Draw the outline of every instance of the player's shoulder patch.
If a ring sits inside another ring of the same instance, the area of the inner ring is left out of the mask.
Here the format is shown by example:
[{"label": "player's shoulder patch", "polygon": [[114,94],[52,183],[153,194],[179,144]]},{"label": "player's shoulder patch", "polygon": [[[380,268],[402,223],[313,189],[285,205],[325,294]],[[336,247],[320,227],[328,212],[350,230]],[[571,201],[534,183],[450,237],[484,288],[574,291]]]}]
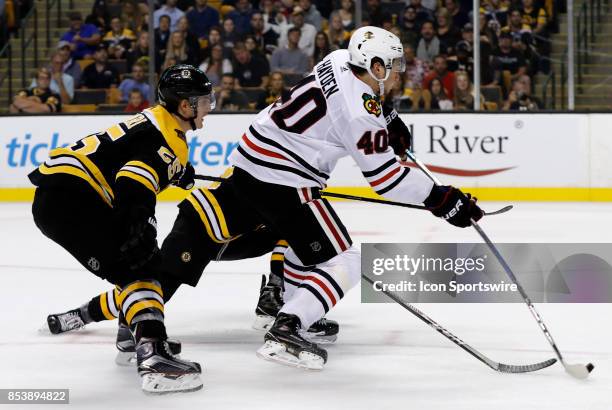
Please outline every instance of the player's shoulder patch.
[{"label": "player's shoulder patch", "polygon": [[369,113],[377,117],[381,115],[382,111],[382,108],[378,97],[371,95],[367,93],[363,93],[362,97],[365,110]]}]

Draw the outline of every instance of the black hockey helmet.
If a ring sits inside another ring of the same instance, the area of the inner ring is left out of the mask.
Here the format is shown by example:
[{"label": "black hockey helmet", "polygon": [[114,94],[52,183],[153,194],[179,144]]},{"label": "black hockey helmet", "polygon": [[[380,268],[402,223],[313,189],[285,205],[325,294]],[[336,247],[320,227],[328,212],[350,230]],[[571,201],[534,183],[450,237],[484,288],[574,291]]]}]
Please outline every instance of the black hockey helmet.
[{"label": "black hockey helmet", "polygon": [[[157,90],[158,99],[161,105],[165,107],[168,111],[177,115],[186,121],[190,121],[195,130],[195,126],[193,122],[197,115],[198,97],[205,96],[209,96],[211,109],[214,109],[215,102],[212,90],[212,85],[205,73],[201,70],[191,65],[183,64],[179,64],[167,68],[162,74],[158,83]],[[194,112],[194,116],[191,118],[184,117],[178,113],[178,105],[183,98],[188,100]]]}]

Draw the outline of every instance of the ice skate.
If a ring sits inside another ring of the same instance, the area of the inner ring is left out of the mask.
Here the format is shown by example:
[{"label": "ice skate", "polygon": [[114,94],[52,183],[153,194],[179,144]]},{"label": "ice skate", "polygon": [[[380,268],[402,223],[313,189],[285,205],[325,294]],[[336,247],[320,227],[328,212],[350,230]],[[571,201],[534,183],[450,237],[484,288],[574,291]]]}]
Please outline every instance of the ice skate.
[{"label": "ice skate", "polygon": [[301,324],[299,318],[294,315],[283,313],[279,313],[274,323],[265,336],[265,343],[257,352],[257,356],[265,360],[271,361],[290,366],[312,370],[322,370],[327,358],[327,352],[313,343],[307,340],[300,335]]},{"label": "ice skate", "polygon": [[200,390],[203,386],[201,378],[201,367],[198,363],[182,360],[174,356],[171,352],[167,341],[158,339],[142,338],[137,345],[136,349],[138,372],[142,379],[142,388],[144,392],[152,394],[162,394],[178,392],[190,392]]},{"label": "ice skate", "polygon": [[[115,360],[116,364],[120,366],[133,366],[137,364],[136,351],[136,345],[132,333],[126,324],[120,323],[118,329],[116,341],[116,347],[118,351]],[[167,339],[167,341],[171,354],[178,357],[181,352],[182,345],[178,340]]]},{"label": "ice skate", "polygon": [[[259,300],[255,311],[256,317],[252,326],[255,330],[268,331],[284,303],[282,295],[283,290],[280,286],[269,283],[266,284],[266,278],[263,274]],[[334,343],[337,339],[337,335],[339,331],[339,324],[335,321],[323,318],[316,322],[306,331],[300,331],[302,336],[314,343],[329,344]]]}]

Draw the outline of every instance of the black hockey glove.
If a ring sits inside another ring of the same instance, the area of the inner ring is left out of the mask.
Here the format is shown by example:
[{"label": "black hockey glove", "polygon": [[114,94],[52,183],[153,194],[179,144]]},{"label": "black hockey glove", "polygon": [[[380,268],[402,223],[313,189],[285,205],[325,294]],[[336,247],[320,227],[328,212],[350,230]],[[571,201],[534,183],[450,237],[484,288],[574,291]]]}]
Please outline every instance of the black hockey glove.
[{"label": "black hockey glove", "polygon": [[140,268],[149,262],[159,251],[156,238],[157,234],[157,223],[154,216],[148,216],[144,208],[134,208],[125,215],[120,216],[120,220],[125,228],[124,239],[119,247],[120,255],[119,260],[129,266],[132,270]]},{"label": "black hockey glove", "polygon": [[469,193],[465,194],[457,188],[450,186],[434,186],[429,196],[425,199],[424,204],[435,216],[443,218],[452,225],[460,227],[467,227],[471,225],[470,219],[477,221],[485,214],[482,210],[476,203],[477,199],[472,197]]},{"label": "black hockey glove", "polygon": [[408,128],[399,116],[396,110],[392,107],[391,103],[385,103],[383,106],[383,112],[387,125],[387,130],[389,138],[389,144],[393,149],[395,154],[403,160],[406,160],[406,149],[412,149],[412,136]]},{"label": "black hockey glove", "polygon": [[191,163],[188,162],[185,167],[181,175],[176,182],[172,183],[176,186],[185,190],[189,190],[192,189],[195,183],[195,170]]}]

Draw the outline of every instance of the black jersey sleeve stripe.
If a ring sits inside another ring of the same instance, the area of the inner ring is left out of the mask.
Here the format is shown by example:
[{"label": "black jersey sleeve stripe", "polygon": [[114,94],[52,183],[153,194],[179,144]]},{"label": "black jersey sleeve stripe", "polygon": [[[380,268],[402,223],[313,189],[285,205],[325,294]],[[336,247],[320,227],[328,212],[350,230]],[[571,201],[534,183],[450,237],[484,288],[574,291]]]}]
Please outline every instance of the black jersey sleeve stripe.
[{"label": "black jersey sleeve stripe", "polygon": [[300,285],[300,283],[288,278],[287,277],[285,274],[284,279],[285,282],[297,287],[301,286]]},{"label": "black jersey sleeve stripe", "polygon": [[285,259],[285,264],[286,264],[293,269],[298,271],[305,272],[311,271],[316,266],[301,266],[293,263],[287,259]]},{"label": "black jersey sleeve stripe", "polygon": [[382,172],[391,166],[397,163],[397,159],[393,158],[374,170],[370,171],[363,171],[362,174],[366,177],[372,177]]},{"label": "black jersey sleeve stripe", "polygon": [[404,169],[400,175],[390,184],[386,186],[386,187],[375,191],[380,195],[382,195],[389,191],[398,185],[408,174],[410,170],[408,167],[404,167]]},{"label": "black jersey sleeve stripe", "polygon": [[325,299],[315,288],[308,284],[304,283],[303,283],[298,287],[306,289],[312,293],[319,301],[322,305],[324,309],[324,310],[326,314],[329,310],[329,306]]},{"label": "black jersey sleeve stripe", "polygon": [[320,269],[315,269],[311,272],[318,274],[327,280],[333,287],[336,291],[339,297],[342,298],[344,297],[344,293],[343,293],[342,289],[331,275],[324,271]]},{"label": "black jersey sleeve stripe", "polygon": [[322,172],[318,170],[311,165],[305,160],[299,156],[294,152],[284,147],[279,143],[264,136],[255,130],[253,126],[250,126],[249,129],[254,138],[264,143],[274,147],[282,151],[288,155],[301,165],[316,175],[322,178],[329,179],[329,175]]},{"label": "black jersey sleeve stripe", "polygon": [[302,171],[286,166],[265,161],[254,157],[247,153],[242,147],[238,146],[237,151],[247,159],[257,165],[264,167],[293,173],[303,178],[314,181],[318,186],[322,185],[319,181],[310,175]]}]

